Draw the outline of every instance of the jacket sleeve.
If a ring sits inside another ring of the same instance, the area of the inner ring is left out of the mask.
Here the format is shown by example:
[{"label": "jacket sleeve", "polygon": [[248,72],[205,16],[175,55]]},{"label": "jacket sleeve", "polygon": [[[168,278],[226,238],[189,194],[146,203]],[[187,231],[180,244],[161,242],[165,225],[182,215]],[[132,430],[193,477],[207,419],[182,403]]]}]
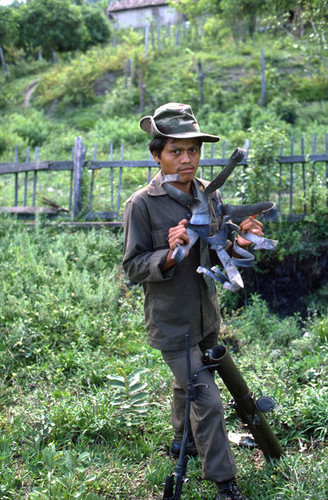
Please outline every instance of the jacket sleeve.
[{"label": "jacket sleeve", "polygon": [[124,246],[123,267],[127,275],[131,280],[136,282],[165,281],[171,279],[174,274],[175,266],[163,273],[160,268],[164,264],[169,248],[155,249],[153,243],[151,222],[147,208],[142,203],[129,199],[125,207],[124,214]]}]

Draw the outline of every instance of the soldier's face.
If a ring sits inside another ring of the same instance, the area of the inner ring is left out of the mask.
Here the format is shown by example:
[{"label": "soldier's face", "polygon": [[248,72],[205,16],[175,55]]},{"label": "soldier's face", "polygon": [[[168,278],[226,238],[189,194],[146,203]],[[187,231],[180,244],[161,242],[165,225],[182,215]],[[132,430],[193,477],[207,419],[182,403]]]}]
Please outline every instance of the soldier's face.
[{"label": "soldier's face", "polygon": [[178,183],[185,184],[190,183],[196,174],[200,157],[200,145],[198,139],[176,139],[170,138],[164,147],[159,158],[157,152],[153,153],[154,158],[160,165],[163,174],[166,175],[179,174],[180,178]]}]

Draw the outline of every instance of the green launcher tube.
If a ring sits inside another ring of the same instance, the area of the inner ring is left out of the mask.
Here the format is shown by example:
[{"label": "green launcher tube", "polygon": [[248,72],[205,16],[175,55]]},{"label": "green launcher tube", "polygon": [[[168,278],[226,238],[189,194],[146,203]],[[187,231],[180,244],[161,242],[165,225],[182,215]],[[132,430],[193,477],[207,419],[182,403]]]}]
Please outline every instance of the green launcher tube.
[{"label": "green launcher tube", "polygon": [[253,395],[228,352],[225,346],[219,345],[207,351],[204,356],[204,365],[217,365],[215,367],[234,400],[237,414],[242,421],[247,425],[255,440],[267,459],[275,459],[280,457],[284,452],[279,441],[269,425],[263,413],[257,407]]}]

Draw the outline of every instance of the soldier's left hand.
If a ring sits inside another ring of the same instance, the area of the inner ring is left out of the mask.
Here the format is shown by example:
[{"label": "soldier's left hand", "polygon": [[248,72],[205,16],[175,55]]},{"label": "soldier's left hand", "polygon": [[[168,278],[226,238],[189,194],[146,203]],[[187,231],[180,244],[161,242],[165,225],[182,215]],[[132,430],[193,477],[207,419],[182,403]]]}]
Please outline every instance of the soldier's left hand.
[{"label": "soldier's left hand", "polygon": [[[239,227],[240,231],[243,233],[250,232],[256,234],[260,236],[264,236],[264,234],[262,230],[263,224],[259,221],[256,219],[256,215],[253,215],[242,221],[242,222]],[[237,244],[241,247],[246,247],[250,245],[250,242],[244,238],[242,236],[238,235],[237,240]]]}]

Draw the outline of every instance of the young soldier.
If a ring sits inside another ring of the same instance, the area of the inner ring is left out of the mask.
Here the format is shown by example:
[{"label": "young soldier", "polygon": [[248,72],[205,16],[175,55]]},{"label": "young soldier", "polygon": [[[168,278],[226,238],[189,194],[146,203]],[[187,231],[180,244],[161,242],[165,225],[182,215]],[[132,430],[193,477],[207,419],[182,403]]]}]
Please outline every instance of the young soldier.
[{"label": "young soldier", "polygon": [[[175,377],[173,393],[171,420],[175,433],[170,452],[176,457],[179,453],[184,425],[187,382],[187,372],[185,350],[185,335],[190,334],[191,373],[203,367],[202,356],[205,350],[216,345],[220,324],[220,315],[215,284],[211,278],[195,272],[199,265],[210,268],[212,255],[207,243],[199,239],[182,261],[178,263],[171,257],[177,245],[188,244],[187,224],[192,215],[189,207],[182,204],[167,193],[161,184],[163,175],[179,174],[179,180],[171,183],[176,188],[194,197],[209,183],[196,178],[202,142],[215,142],[221,140],[218,136],[202,133],[190,107],[184,104],[168,103],[155,110],[154,116],[147,116],[141,119],[139,126],[153,137],[148,147],[161,170],[147,186],[134,193],[127,202],[124,214],[125,245],[123,263],[124,269],[131,280],[142,283],[145,297],[144,304],[145,321],[150,344],[153,348],[161,350],[162,355]],[[198,376],[197,397],[191,403],[190,421],[192,433],[186,451],[192,455],[199,454],[202,465],[203,478],[215,482],[218,487],[217,499],[243,500],[244,498],[235,481],[236,467],[229,443],[224,420],[224,412],[218,387],[215,383],[213,374],[208,370],[202,370]],[[222,221],[214,212],[220,197],[217,192],[209,196],[211,219],[211,234],[217,233]],[[262,223],[249,217],[239,225],[242,232],[250,231],[262,236]],[[245,248],[250,243],[238,235],[237,244]]]}]

